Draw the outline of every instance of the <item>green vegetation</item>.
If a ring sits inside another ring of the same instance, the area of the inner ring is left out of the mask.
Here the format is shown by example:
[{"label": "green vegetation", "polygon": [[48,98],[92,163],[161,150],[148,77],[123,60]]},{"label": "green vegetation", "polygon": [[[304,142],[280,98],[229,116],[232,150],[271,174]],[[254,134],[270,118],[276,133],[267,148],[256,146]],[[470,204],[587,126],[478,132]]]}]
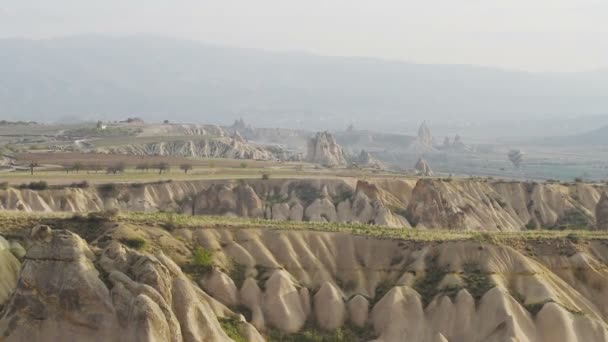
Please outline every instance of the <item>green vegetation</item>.
[{"label": "green vegetation", "polygon": [[457,285],[439,288],[439,284],[450,271],[445,267],[439,267],[435,257],[427,257],[427,267],[424,276],[418,279],[414,285],[414,289],[421,295],[423,304],[426,307],[438,295],[446,295],[454,299],[461,289],[466,288],[476,301],[481,299],[484,294],[495,286],[490,280],[487,274],[482,271],[478,264],[465,264],[463,272],[460,275],[464,282],[464,286]]},{"label": "green vegetation", "polygon": [[495,287],[491,282],[486,272],[485,274],[477,264],[464,264],[464,273],[462,276],[466,286],[465,286],[469,293],[477,300],[481,299],[481,298],[486,292]]},{"label": "green vegetation", "polygon": [[[311,222],[277,221],[258,219],[220,216],[194,216],[164,212],[152,213],[130,212],[117,212],[111,210],[116,216],[110,217],[113,221],[138,226],[163,226],[170,221],[175,228],[196,229],[208,227],[235,229],[255,229],[296,230],[331,232],[340,232],[366,236],[390,239],[400,239],[412,241],[478,241],[482,243],[505,244],[513,245],[515,241],[522,241],[549,240],[564,241],[569,234],[576,233],[581,242],[592,240],[603,240],[608,239],[608,232],[592,230],[563,231],[555,230],[536,230],[530,231],[482,233],[468,231],[400,229],[360,224],[350,224]],[[50,224],[45,222],[55,222],[73,218],[75,214],[64,212],[46,213],[40,212],[30,213],[14,211],[0,211],[0,227],[7,229],[23,227],[28,229],[37,224]],[[92,213],[88,216],[100,214]]]},{"label": "green vegetation", "polygon": [[367,341],[375,339],[377,337],[374,332],[372,327],[369,326],[361,328],[352,326],[346,326],[333,331],[324,331],[312,326],[306,326],[301,332],[294,334],[286,334],[276,330],[271,330],[268,332],[267,339],[270,342],[348,342]]},{"label": "green vegetation", "polygon": [[212,267],[214,263],[213,258],[213,252],[204,248],[200,246],[197,246],[194,251],[193,253],[192,260],[192,264],[198,267],[208,268]]},{"label": "green vegetation", "polygon": [[125,238],[120,240],[120,242],[129,247],[138,250],[143,250],[147,246],[147,242],[145,239],[141,238]]},{"label": "green vegetation", "polygon": [[247,342],[246,338],[239,331],[238,327],[240,323],[237,319],[233,318],[219,318],[220,325],[226,334],[235,342]]}]

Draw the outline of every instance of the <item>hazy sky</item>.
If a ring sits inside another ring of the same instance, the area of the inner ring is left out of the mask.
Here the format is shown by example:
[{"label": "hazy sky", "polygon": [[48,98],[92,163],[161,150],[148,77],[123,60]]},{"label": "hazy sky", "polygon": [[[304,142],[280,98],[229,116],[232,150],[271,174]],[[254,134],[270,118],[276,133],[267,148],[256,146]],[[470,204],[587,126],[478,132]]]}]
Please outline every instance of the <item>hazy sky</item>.
[{"label": "hazy sky", "polygon": [[300,50],[329,55],[368,56],[426,63],[471,64],[497,66],[535,71],[563,71],[586,70],[608,67],[608,0],[243,0],[0,0],[0,37],[47,37],[91,33],[131,34],[138,33],[152,33],[235,46],[286,50]]}]

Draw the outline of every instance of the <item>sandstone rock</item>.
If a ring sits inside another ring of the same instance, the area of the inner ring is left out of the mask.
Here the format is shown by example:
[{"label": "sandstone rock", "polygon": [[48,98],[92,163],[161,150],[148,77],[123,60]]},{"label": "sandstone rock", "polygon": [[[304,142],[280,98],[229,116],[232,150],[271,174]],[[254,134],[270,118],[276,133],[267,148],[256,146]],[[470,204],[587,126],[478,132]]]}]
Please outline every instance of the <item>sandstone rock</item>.
[{"label": "sandstone rock", "polygon": [[276,270],[267,281],[263,299],[263,311],[267,324],[287,333],[294,333],[299,331],[305,324],[307,317],[305,309],[302,305],[300,294],[295,286],[294,286],[289,274],[285,271],[281,270]]},{"label": "sandstone rock", "polygon": [[357,158],[355,158],[354,162],[360,167],[366,168],[383,169],[385,168],[382,162],[381,162],[372,156],[369,152],[365,150],[361,150],[361,152]]},{"label": "sandstone rock", "polygon": [[430,147],[432,147],[433,142],[433,138],[430,130],[426,123],[426,121],[423,121],[423,122],[419,128],[418,133],[418,141],[425,146]]},{"label": "sandstone rock", "polygon": [[307,146],[307,150],[306,161],[313,163],[320,164],[324,166],[342,166],[347,164],[341,147],[337,143],[333,135],[328,132],[318,132],[313,138],[309,139]]},{"label": "sandstone rock", "polygon": [[285,221],[289,220],[290,212],[290,208],[288,203],[276,203],[272,205],[272,209],[271,211],[273,220],[281,221]]},{"label": "sandstone rock", "polygon": [[232,307],[236,307],[239,303],[239,294],[233,280],[224,273],[214,268],[211,272],[202,279],[201,283],[206,292],[223,304]]},{"label": "sandstone rock", "polygon": [[369,313],[369,302],[366,298],[358,294],[352,297],[348,303],[348,310],[350,322],[354,325],[358,327],[364,327],[367,322],[368,317]]},{"label": "sandstone rock", "polygon": [[10,244],[10,249],[11,253],[20,260],[21,260],[25,257],[26,253],[26,251],[21,245],[21,244],[15,241],[11,241]]},{"label": "sandstone rock", "polygon": [[315,222],[337,222],[337,216],[336,209],[333,203],[327,198],[315,200],[311,205],[306,208],[305,213],[305,217],[308,221]]},{"label": "sandstone rock", "polygon": [[434,174],[427,162],[423,158],[419,158],[419,159],[414,167],[418,175],[429,177],[434,176]]},{"label": "sandstone rock", "polygon": [[21,265],[10,249],[10,244],[0,235],[0,307],[2,307],[12,292],[16,285],[19,271]]},{"label": "sandstone rock", "polygon": [[602,230],[608,230],[608,193],[604,192],[601,197],[597,205],[595,210],[597,225],[597,229]]},{"label": "sandstone rock", "polygon": [[4,332],[5,341],[42,341],[83,340],[96,341],[119,340],[120,330],[111,301],[108,289],[98,277],[98,273],[92,263],[93,255],[85,241],[69,231],[50,231],[49,227],[39,226],[32,230],[33,245],[28,250],[16,288],[8,302],[6,314],[0,321],[0,327],[7,322],[15,322],[10,329]]},{"label": "sandstone rock", "polygon": [[341,327],[344,324],[346,311],[343,298],[340,290],[331,283],[329,282],[325,282],[314,296],[314,308],[316,320],[319,327],[326,330],[334,330]]}]

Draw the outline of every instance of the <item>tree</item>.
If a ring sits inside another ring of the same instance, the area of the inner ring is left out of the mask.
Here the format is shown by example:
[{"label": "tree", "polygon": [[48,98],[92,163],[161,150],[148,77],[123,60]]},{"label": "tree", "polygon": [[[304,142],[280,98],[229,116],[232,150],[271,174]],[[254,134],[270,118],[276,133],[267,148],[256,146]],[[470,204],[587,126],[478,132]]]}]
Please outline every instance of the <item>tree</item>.
[{"label": "tree", "polygon": [[125,163],[121,162],[107,168],[107,173],[117,174],[118,173],[122,173],[124,172],[126,167]]},{"label": "tree", "polygon": [[40,165],[37,162],[33,161],[31,161],[28,166],[30,170],[32,176],[34,173],[34,169]]},{"label": "tree", "polygon": [[180,165],[180,169],[184,171],[185,174],[189,173],[187,172],[193,169],[193,165],[189,163],[185,163]]},{"label": "tree", "polygon": [[101,164],[95,163],[94,163],[88,166],[88,170],[95,171],[95,173],[97,173],[102,169],[100,165]]},{"label": "tree", "polygon": [[77,173],[79,173],[79,171],[83,169],[83,164],[79,161],[77,161],[72,165],[71,169]]},{"label": "tree", "polygon": [[164,162],[161,162],[157,164],[155,168],[159,170],[159,175],[163,173],[163,172],[167,172],[170,170],[170,166],[168,163]]},{"label": "tree", "polygon": [[137,165],[136,165],[135,169],[141,171],[143,171],[148,172],[148,171],[150,168],[150,164],[148,163],[141,163]]}]

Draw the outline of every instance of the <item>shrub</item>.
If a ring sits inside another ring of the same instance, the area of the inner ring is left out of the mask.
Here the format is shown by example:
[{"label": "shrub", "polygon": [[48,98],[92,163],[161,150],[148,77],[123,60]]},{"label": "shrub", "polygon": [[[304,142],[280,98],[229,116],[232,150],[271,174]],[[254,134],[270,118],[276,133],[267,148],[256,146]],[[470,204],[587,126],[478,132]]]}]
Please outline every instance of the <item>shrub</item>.
[{"label": "shrub", "polygon": [[189,163],[185,163],[180,165],[180,169],[186,173],[187,175],[188,171],[189,171],[193,169],[193,165]]},{"label": "shrub", "polygon": [[106,209],[102,211],[89,213],[88,216],[90,220],[110,220],[116,217],[120,213],[119,209],[115,208],[109,208],[111,209]]},{"label": "shrub", "polygon": [[125,171],[126,167],[125,163],[121,162],[109,167],[106,169],[107,173],[112,174],[122,173]]},{"label": "shrub", "polygon": [[241,168],[247,168],[248,166],[249,165],[245,162],[241,162],[240,165]]},{"label": "shrub", "polygon": [[160,162],[153,167],[158,170],[159,170],[159,174],[163,174],[161,173],[166,172],[170,171],[170,165],[166,162]]},{"label": "shrub", "polygon": [[40,181],[36,182],[31,182],[28,184],[23,184],[18,187],[22,189],[41,190],[45,190],[49,187],[47,182],[45,181]]},{"label": "shrub", "polygon": [[271,179],[270,178],[270,174],[266,173],[263,173],[262,175],[262,179],[265,180]]},{"label": "shrub", "polygon": [[583,178],[579,177],[575,177],[577,178],[574,178],[574,182],[576,183],[580,183],[584,182]]},{"label": "shrub", "polygon": [[194,250],[192,258],[192,264],[196,266],[203,267],[212,267],[213,265],[213,252],[202,247],[198,246]]},{"label": "shrub", "polygon": [[147,244],[146,240],[142,238],[123,238],[125,239],[120,239],[120,242],[129,247],[134,249],[141,250],[145,248]]},{"label": "shrub", "polygon": [[74,188],[78,188],[85,189],[89,187],[89,183],[85,180],[83,181],[78,183],[78,182],[71,183],[69,187]]},{"label": "shrub", "polygon": [[219,322],[224,332],[235,342],[246,342],[247,340],[240,332],[238,328],[239,322],[236,318],[230,318],[224,317],[226,318],[219,318]]},{"label": "shrub", "polygon": [[8,189],[9,183],[5,181],[4,182],[0,182],[0,190],[4,190]]}]

